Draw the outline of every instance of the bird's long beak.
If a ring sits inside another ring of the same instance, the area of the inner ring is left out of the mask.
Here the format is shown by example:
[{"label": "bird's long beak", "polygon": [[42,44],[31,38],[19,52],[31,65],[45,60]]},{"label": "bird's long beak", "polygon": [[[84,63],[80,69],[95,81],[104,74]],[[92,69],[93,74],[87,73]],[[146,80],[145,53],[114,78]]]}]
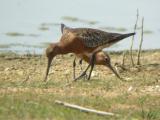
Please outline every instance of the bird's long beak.
[{"label": "bird's long beak", "polygon": [[112,72],[120,79],[122,79],[117,72],[112,66],[111,64],[107,64],[107,68],[108,66]]},{"label": "bird's long beak", "polygon": [[53,58],[54,57],[48,57],[48,62],[47,66],[46,73],[44,80],[46,83],[48,75],[49,71]]}]

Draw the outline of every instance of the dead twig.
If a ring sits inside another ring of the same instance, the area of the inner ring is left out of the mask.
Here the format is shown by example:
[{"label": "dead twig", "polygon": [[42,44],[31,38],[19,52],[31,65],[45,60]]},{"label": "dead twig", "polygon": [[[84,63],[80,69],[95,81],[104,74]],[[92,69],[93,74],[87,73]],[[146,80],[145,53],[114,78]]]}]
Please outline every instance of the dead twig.
[{"label": "dead twig", "polygon": [[[134,66],[133,53],[133,46],[134,38],[134,34],[132,37],[130,49],[130,54],[131,62],[132,66]],[[136,30],[138,21],[139,13],[138,8],[137,11],[136,20],[134,28],[134,33]]]},{"label": "dead twig", "polygon": [[125,50],[123,53],[122,63],[121,64],[124,68],[125,64],[125,57],[127,52]]},{"label": "dead twig", "polygon": [[140,58],[142,46],[143,40],[143,28],[144,20],[144,16],[142,19],[142,25],[141,38],[139,46],[139,48],[137,56],[137,65],[140,65]]},{"label": "dead twig", "polygon": [[63,106],[75,109],[85,112],[95,113],[99,115],[105,115],[106,117],[106,115],[110,116],[114,116],[116,114],[108,112],[100,111],[93,109],[91,109],[83,107],[73,104],[71,104],[57,100],[55,100],[55,103],[60,105],[64,105]]}]

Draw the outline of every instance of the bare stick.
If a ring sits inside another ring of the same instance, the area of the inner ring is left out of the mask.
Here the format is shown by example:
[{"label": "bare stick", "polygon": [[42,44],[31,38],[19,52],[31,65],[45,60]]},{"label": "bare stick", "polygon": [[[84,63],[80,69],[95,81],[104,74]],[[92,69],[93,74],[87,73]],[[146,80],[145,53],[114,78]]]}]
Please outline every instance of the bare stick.
[{"label": "bare stick", "polygon": [[[134,66],[133,55],[133,51],[132,53],[134,39],[134,34],[132,37],[130,49],[130,54],[132,66]],[[134,28],[134,33],[136,31],[137,25],[139,14],[139,12],[137,8],[137,15],[136,22]]]},{"label": "bare stick", "polygon": [[137,56],[137,65],[140,65],[140,58],[142,46],[143,40],[143,28],[144,20],[144,16],[142,19],[142,25],[141,38],[139,46],[139,48]]},{"label": "bare stick", "polygon": [[57,100],[55,100],[55,103],[58,104],[63,105],[63,106],[75,109],[85,112],[95,113],[99,115],[106,115],[113,116],[116,114],[113,113],[101,111],[98,111],[94,109],[91,109],[83,107],[73,104],[71,104]]},{"label": "bare stick", "polygon": [[123,53],[122,63],[121,64],[124,68],[125,62],[125,57],[127,52],[125,50]]}]

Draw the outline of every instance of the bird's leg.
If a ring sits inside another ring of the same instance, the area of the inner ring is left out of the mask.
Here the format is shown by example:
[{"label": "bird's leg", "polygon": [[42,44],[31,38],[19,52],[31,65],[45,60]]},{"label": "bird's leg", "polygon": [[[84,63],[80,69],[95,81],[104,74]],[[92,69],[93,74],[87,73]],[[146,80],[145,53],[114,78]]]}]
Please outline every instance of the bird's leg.
[{"label": "bird's leg", "polygon": [[94,54],[93,58],[94,56],[94,58],[91,62],[91,67],[88,78],[86,79],[89,80],[90,80],[91,74],[95,64],[95,54]]},{"label": "bird's leg", "polygon": [[[86,73],[90,66],[92,66],[93,63],[94,65],[93,61],[94,63],[95,55],[97,53],[93,53],[90,58],[90,62],[88,66],[87,67],[83,73],[82,71],[82,74],[78,77],[75,79],[73,80],[78,80],[79,79],[85,75],[86,75]],[[92,69],[93,69],[93,68],[92,67]]]},{"label": "bird's leg", "polygon": [[91,57],[91,68],[89,74],[88,79],[89,81],[91,76],[95,63],[95,56],[97,52],[101,51],[101,50],[100,46],[99,48],[95,49]]},{"label": "bird's leg", "polygon": [[76,58],[75,56],[73,63],[73,79],[75,79],[75,72],[76,62]]},{"label": "bird's leg", "polygon": [[[81,73],[83,69],[82,68],[82,63],[83,59],[80,59],[79,62],[81,70]],[[87,74],[86,75],[85,73],[84,78],[87,79]]]},{"label": "bird's leg", "polygon": [[100,47],[96,49],[92,52],[90,59],[90,62],[88,66],[84,72],[78,77],[74,80],[76,80],[80,78],[85,75],[86,75],[86,73],[90,66],[91,66],[91,69],[89,74],[88,81],[90,79],[93,68],[94,68],[95,56],[97,52],[101,51],[101,47]]},{"label": "bird's leg", "polygon": [[89,64],[84,72],[78,77],[74,79],[75,81],[79,79],[85,75],[86,75],[87,70],[88,70],[91,65]]},{"label": "bird's leg", "polygon": [[[85,70],[80,76],[73,80],[77,80],[80,79],[82,77],[87,74],[86,73],[87,71],[92,64],[94,64],[94,61],[95,61],[95,56],[97,52],[101,51],[102,50],[101,47],[99,47],[93,51],[94,51],[91,53],[90,62],[89,64]],[[93,68],[91,69],[90,74],[92,73]],[[90,76],[89,79],[90,79]],[[94,66],[93,66],[94,67]]]},{"label": "bird's leg", "polygon": [[79,62],[81,69],[82,71],[82,63],[83,59],[80,59]]}]

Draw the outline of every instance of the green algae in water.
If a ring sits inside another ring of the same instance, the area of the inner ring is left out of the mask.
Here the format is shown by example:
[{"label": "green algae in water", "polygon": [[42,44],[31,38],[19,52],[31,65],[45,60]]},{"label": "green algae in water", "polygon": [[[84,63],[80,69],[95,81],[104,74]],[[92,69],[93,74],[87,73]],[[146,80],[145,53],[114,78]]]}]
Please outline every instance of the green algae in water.
[{"label": "green algae in water", "polygon": [[41,27],[45,27],[54,26],[59,26],[61,24],[59,23],[44,23],[40,24]]},{"label": "green algae in water", "polygon": [[4,34],[8,35],[6,36],[17,37],[29,36],[32,37],[38,37],[40,35],[36,34],[32,34],[34,33],[27,34],[15,32],[9,32]]},{"label": "green algae in water", "polygon": [[12,37],[17,36],[25,36],[25,34],[16,32],[10,32],[6,33],[6,35],[10,36],[14,36]]},{"label": "green algae in water", "polygon": [[45,42],[41,43],[37,45],[32,45],[26,44],[16,43],[4,44],[0,44],[0,48],[3,49],[14,47],[21,47],[34,48],[45,48],[51,43],[49,42]]},{"label": "green algae in water", "polygon": [[6,48],[10,48],[10,45],[6,44],[0,44],[0,48],[3,48],[1,49]]},{"label": "green algae in water", "polygon": [[153,34],[153,31],[149,30],[144,30],[144,32],[142,33],[147,34]]},{"label": "green algae in water", "polygon": [[79,20],[78,18],[69,16],[63,16],[62,19],[65,20],[73,22],[75,22]]},{"label": "green algae in water", "polygon": [[0,44],[0,48],[3,49],[14,47],[21,47],[34,48],[45,48],[47,46],[45,45],[40,45],[42,44],[38,45],[30,45],[18,43],[11,43],[9,44]]},{"label": "green algae in water", "polygon": [[123,27],[100,27],[100,29],[108,30],[109,31],[116,31],[123,32],[127,31],[127,29]]},{"label": "green algae in water", "polygon": [[47,27],[43,26],[42,25],[39,29],[43,31],[48,31],[50,29]]},{"label": "green algae in water", "polygon": [[62,19],[67,21],[74,22],[80,22],[92,25],[94,25],[98,23],[98,21],[90,20],[86,20],[75,17],[67,16],[63,16]]}]

